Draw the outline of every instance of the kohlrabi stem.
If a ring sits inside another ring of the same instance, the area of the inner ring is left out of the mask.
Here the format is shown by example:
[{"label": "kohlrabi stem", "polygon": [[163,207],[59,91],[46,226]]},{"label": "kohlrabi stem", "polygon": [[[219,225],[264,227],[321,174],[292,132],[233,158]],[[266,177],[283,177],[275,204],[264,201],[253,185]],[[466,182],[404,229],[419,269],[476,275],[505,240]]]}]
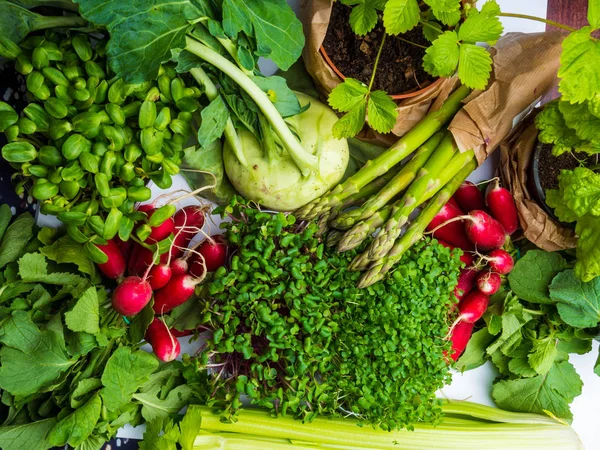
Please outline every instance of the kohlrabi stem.
[{"label": "kohlrabi stem", "polygon": [[378,51],[374,65],[368,88],[370,92],[373,86],[376,72],[380,58],[384,44],[385,43],[386,33],[384,33],[381,43],[379,47]]},{"label": "kohlrabi stem", "polygon": [[200,58],[216,67],[231,78],[235,82],[248,94],[257,105],[271,124],[275,132],[279,137],[303,175],[307,176],[312,172],[318,170],[319,161],[317,156],[311,154],[306,151],[290,130],[284,120],[266,94],[241,70],[235,65],[219,54],[210,48],[191,37],[187,35],[186,42],[186,49]]},{"label": "kohlrabi stem", "polygon": [[[240,163],[245,167],[248,165],[246,157],[242,147],[242,145],[231,118],[228,118],[225,128],[224,133],[226,139]],[[204,86],[207,98],[212,102],[218,97],[218,90],[210,78],[203,69],[198,67],[190,70],[190,73],[198,83]]]},{"label": "kohlrabi stem", "polygon": [[501,17],[508,17],[517,18],[535,21],[541,22],[570,32],[578,31],[573,28],[563,24],[550,20],[541,18],[534,16],[522,14],[508,13],[503,13],[503,12],[498,15]]},{"label": "kohlrabi stem", "polygon": [[34,25],[30,30],[35,31],[53,28],[66,27],[83,27],[87,25],[87,22],[83,18],[75,16],[40,16],[39,20],[35,20]]}]

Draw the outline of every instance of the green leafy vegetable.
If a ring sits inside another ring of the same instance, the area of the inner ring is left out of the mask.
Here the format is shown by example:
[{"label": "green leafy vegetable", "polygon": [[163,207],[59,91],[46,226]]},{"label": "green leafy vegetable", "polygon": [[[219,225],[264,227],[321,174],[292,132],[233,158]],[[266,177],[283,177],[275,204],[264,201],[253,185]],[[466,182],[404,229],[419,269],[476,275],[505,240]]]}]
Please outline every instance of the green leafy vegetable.
[{"label": "green leafy vegetable", "polygon": [[100,331],[99,324],[100,315],[99,312],[99,303],[96,288],[90,287],[92,288],[87,289],[77,301],[71,310],[65,313],[65,323],[70,330],[77,332],[84,332],[90,334],[95,334]]},{"label": "green leafy vegetable", "polygon": [[593,39],[591,35],[593,27],[584,27],[572,33],[562,42],[563,49],[560,60],[561,64],[557,75],[561,78],[559,85],[559,89],[562,95],[562,99],[571,103],[582,103],[593,98],[600,89],[600,83],[595,68],[600,62],[600,41]]},{"label": "green leafy vegetable", "polygon": [[574,271],[570,270],[566,270],[555,277],[550,286],[550,295],[552,299],[558,303],[557,308],[561,318],[566,323],[577,328],[581,328],[596,327],[600,321],[600,278],[596,278],[595,280],[585,283],[576,277]]},{"label": "green leafy vegetable", "polygon": [[23,250],[31,237],[34,224],[34,219],[28,212],[21,215],[7,228],[0,245],[0,268],[4,267],[9,263],[16,260]]},{"label": "green leafy vegetable", "polygon": [[418,4],[416,0],[388,0],[385,6],[383,17],[386,32],[392,35],[397,35],[405,32],[415,27],[419,22],[420,16],[420,12]]},{"label": "green leafy vegetable", "polygon": [[48,440],[53,446],[63,446],[67,444],[73,447],[81,445],[90,435],[94,429],[101,412],[102,402],[98,393],[96,393],[86,403],[71,414],[65,417],[56,424],[49,433]]},{"label": "green leafy vegetable", "polygon": [[56,425],[56,418],[49,418],[47,419],[29,423],[0,427],[0,447],[7,450],[13,449],[17,450],[26,449],[48,449],[53,446],[45,439],[49,431]]},{"label": "green leafy vegetable", "polygon": [[357,35],[363,36],[371,31],[376,25],[378,21],[378,17],[377,10],[381,11],[385,8],[386,0],[342,0],[342,3],[349,6],[354,6],[351,12],[349,21],[352,29]]},{"label": "green leafy vegetable", "polygon": [[550,304],[554,301],[550,298],[549,285],[555,276],[567,268],[567,264],[564,258],[558,253],[547,252],[540,250],[531,250],[524,255],[516,264],[514,269],[509,275],[509,280],[511,288],[517,296],[529,302],[545,304]]}]

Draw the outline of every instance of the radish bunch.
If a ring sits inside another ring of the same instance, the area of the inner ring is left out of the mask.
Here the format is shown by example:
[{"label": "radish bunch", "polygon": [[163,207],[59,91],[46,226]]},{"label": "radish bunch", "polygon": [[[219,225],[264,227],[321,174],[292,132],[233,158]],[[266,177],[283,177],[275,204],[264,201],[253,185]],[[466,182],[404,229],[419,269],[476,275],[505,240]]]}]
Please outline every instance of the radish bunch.
[{"label": "radish bunch", "polygon": [[[222,235],[208,237],[194,248],[188,248],[191,241],[201,230],[204,224],[206,210],[200,207],[192,206],[185,207],[163,220],[152,222],[152,218],[158,210],[151,206],[143,205],[137,210],[145,213],[148,218],[147,222],[139,225],[140,232],[136,233],[138,237],[143,236],[143,245],[133,241],[123,242],[116,238],[99,248],[108,255],[108,262],[98,266],[104,275],[119,282],[112,295],[112,306],[119,313],[126,316],[134,316],[141,312],[154,297],[153,309],[157,317],[147,330],[145,338],[151,345],[158,358],[166,362],[175,359],[180,353],[179,343],[176,338],[177,332],[168,328],[162,319],[163,315],[187,301],[193,296],[195,287],[203,281],[207,272],[212,272],[225,264],[227,259],[227,244]],[[166,239],[171,239],[170,249],[158,256],[158,243]]]},{"label": "radish bunch", "polygon": [[452,248],[461,248],[464,253],[461,259],[465,264],[465,268],[461,271],[455,291],[455,295],[459,301],[458,306],[458,316],[451,327],[449,335],[452,342],[452,353],[450,357],[456,361],[467,345],[475,324],[483,315],[487,308],[490,296],[496,293],[501,288],[502,276],[510,272],[514,265],[511,255],[502,248],[510,235],[518,229],[518,217],[515,203],[510,192],[500,186],[496,178],[488,186],[485,197],[475,184],[465,181],[452,198],[440,211],[427,228],[442,245]]}]

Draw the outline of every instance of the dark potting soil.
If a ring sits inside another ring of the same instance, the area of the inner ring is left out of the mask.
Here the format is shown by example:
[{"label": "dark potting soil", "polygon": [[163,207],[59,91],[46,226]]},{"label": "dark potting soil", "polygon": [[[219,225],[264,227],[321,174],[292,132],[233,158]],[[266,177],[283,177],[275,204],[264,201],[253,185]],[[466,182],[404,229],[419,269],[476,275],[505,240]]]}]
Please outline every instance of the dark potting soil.
[{"label": "dark potting soil", "polygon": [[567,152],[557,157],[552,154],[552,144],[543,144],[540,152],[539,161],[539,167],[540,183],[545,190],[550,189],[559,189],[558,177],[562,170],[572,170],[584,164],[589,163],[596,164],[596,158],[584,153],[573,153]]},{"label": "dark potting soil", "polygon": [[[351,8],[338,1],[334,1],[329,26],[323,44],[325,50],[332,61],[344,76],[357,79],[368,85],[377,54],[384,34],[384,30],[381,19],[373,31],[364,36],[356,36],[349,25],[349,19]],[[383,47],[374,81],[374,90],[383,90],[390,94],[400,94],[410,92],[425,87],[425,83],[434,79],[425,72],[422,66],[422,61],[425,54],[425,49],[406,42],[402,39],[427,47],[431,44],[423,35],[422,28],[418,27],[404,34],[397,36],[387,36]]]}]

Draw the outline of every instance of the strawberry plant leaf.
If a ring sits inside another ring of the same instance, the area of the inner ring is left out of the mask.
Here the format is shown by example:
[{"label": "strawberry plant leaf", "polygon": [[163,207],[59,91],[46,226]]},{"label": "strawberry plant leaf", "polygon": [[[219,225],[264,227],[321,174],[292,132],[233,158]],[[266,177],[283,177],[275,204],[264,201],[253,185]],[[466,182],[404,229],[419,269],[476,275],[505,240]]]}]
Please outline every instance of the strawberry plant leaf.
[{"label": "strawberry plant leaf", "polygon": [[452,12],[456,11],[460,9],[460,0],[425,0],[425,3],[433,9],[438,11],[445,12]]},{"label": "strawberry plant leaf", "polygon": [[386,5],[384,10],[383,19],[386,30],[388,34],[395,35],[403,33],[413,28],[419,23],[420,15],[420,11],[417,0],[389,0]]},{"label": "strawberry plant leaf", "polygon": [[433,43],[443,32],[441,25],[437,22],[433,21],[429,21],[423,24],[423,34],[426,39]]},{"label": "strawberry plant leaf", "polygon": [[350,26],[356,35],[363,36],[371,31],[376,26],[378,19],[377,9],[368,1],[361,1],[352,10],[349,19]]},{"label": "strawberry plant leaf", "polygon": [[328,98],[328,104],[334,109],[343,112],[348,112],[361,102],[364,102],[365,98],[369,91],[367,86],[358,80],[351,78],[346,78],[343,83],[340,84],[333,89]]},{"label": "strawberry plant leaf", "polygon": [[423,61],[424,67],[427,72],[434,76],[450,76],[454,74],[459,63],[459,53],[458,36],[456,32],[452,31],[447,31],[440,35],[426,51]]},{"label": "strawberry plant leaf", "polygon": [[434,9],[432,12],[437,19],[445,25],[453,27],[457,25],[461,19],[461,15],[460,10],[453,11],[449,12],[440,11]]},{"label": "strawberry plant leaf", "polygon": [[560,61],[561,65],[558,72],[558,77],[562,79],[559,84],[559,91],[561,92],[563,100],[573,103],[582,103],[587,100],[592,99],[600,89],[600,73],[597,69],[600,65],[600,41],[593,40],[590,33],[593,31],[592,27],[585,27],[570,34],[563,42],[563,50],[561,54]]},{"label": "strawberry plant leaf", "polygon": [[380,133],[386,133],[390,132],[396,122],[398,115],[397,106],[391,97],[384,91],[379,90],[371,93],[368,100],[367,113],[368,122],[371,128]]},{"label": "strawberry plant leaf", "polygon": [[503,31],[503,27],[499,19],[500,9],[498,5],[495,1],[489,1],[483,5],[480,12],[474,8],[459,29],[458,34],[459,40],[470,43],[485,42],[491,45],[501,37]]},{"label": "strawberry plant leaf", "polygon": [[352,137],[358,134],[364,126],[366,113],[366,103],[364,100],[357,104],[334,124],[332,131],[334,136],[339,139]]},{"label": "strawberry plant leaf", "polygon": [[483,90],[487,85],[492,68],[492,59],[488,51],[484,48],[473,44],[463,43],[460,47],[460,54],[458,68],[459,77],[462,83],[470,88]]},{"label": "strawberry plant leaf", "polygon": [[592,27],[592,28],[596,29],[600,28],[600,0],[588,0],[588,9],[587,16],[588,22]]}]

